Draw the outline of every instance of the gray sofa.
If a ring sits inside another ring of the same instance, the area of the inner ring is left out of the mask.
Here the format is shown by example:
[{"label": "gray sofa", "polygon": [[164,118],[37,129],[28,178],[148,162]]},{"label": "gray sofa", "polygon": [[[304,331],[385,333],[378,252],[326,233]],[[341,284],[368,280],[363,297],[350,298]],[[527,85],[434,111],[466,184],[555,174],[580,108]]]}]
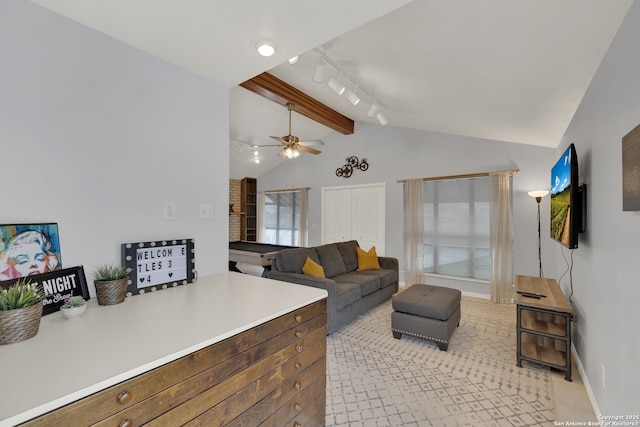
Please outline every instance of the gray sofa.
[{"label": "gray sofa", "polygon": [[[352,240],[345,242],[333,243],[315,247],[286,249],[276,253],[271,269],[266,276],[269,278],[328,290],[327,311],[327,334],[332,333],[390,297],[398,291],[399,280],[398,259],[389,257],[377,257],[382,269],[358,271],[358,260],[356,250],[358,241]],[[302,268],[307,256],[324,268],[325,278],[321,278],[303,274]]]}]

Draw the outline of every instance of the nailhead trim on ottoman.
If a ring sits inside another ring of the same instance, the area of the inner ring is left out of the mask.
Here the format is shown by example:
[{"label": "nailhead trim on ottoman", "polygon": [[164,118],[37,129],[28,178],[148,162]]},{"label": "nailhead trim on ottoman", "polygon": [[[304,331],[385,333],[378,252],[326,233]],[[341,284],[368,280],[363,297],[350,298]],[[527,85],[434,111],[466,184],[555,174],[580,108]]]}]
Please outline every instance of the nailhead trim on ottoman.
[{"label": "nailhead trim on ottoman", "polygon": [[435,341],[440,350],[447,351],[449,340],[455,329],[459,324],[461,316],[460,306],[461,292],[455,289],[423,284],[415,284],[392,297],[392,303],[393,311],[391,317],[391,328],[395,338],[400,339],[402,334],[406,334]]}]

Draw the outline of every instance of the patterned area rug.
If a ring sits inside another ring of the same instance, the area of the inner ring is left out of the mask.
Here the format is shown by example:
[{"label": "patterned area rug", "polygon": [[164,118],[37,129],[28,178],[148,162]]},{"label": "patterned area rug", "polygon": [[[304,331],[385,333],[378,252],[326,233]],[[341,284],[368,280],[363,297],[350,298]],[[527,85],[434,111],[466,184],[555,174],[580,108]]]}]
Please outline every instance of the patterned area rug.
[{"label": "patterned area rug", "polygon": [[553,425],[554,413],[553,393],[549,369],[533,364],[524,363],[522,368],[516,367],[516,321],[515,304],[495,304],[487,300],[463,296],[461,305],[462,317],[460,325],[453,334],[447,352],[440,351],[435,343],[406,335],[399,340],[393,338],[390,327],[391,301],[386,302],[361,316],[352,323],[327,337],[327,402],[326,425],[331,426],[528,426]]}]

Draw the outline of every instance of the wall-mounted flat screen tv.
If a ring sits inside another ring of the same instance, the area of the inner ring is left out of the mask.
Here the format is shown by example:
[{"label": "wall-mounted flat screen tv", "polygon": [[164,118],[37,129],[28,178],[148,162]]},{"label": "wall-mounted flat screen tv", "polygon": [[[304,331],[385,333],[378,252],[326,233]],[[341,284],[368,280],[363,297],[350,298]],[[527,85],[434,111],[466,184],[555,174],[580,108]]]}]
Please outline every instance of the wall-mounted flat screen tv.
[{"label": "wall-mounted flat screen tv", "polygon": [[586,187],[578,184],[579,177],[577,156],[574,144],[571,144],[564,152],[551,170],[551,192],[550,215],[550,237],[571,249],[578,248],[578,234],[583,232],[583,197]]}]

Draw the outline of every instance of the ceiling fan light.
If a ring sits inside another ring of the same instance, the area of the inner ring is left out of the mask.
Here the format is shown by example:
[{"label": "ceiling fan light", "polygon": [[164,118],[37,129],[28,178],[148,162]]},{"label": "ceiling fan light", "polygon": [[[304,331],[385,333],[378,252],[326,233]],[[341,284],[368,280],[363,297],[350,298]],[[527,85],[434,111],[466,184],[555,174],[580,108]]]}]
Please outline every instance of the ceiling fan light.
[{"label": "ceiling fan light", "polygon": [[350,90],[346,90],[345,95],[346,97],[352,105],[356,106],[360,101],[360,99],[354,92]]},{"label": "ceiling fan light", "polygon": [[374,102],[368,111],[368,117],[373,118],[380,112],[380,106],[376,103]]},{"label": "ceiling fan light", "polygon": [[381,112],[376,115],[376,117],[377,119],[382,126],[384,126],[388,124],[388,121],[386,117],[382,112]]},{"label": "ceiling fan light", "polygon": [[274,43],[269,41],[261,41],[256,44],[256,48],[258,52],[261,56],[268,57],[272,56],[275,53],[276,47]]},{"label": "ceiling fan light", "polygon": [[339,81],[334,78],[331,78],[328,83],[329,87],[331,87],[338,95],[342,95],[346,88],[346,87],[339,82]]},{"label": "ceiling fan light", "polygon": [[314,82],[318,83],[322,83],[324,80],[324,74],[326,66],[324,62],[320,61],[316,66],[314,71],[313,80]]}]

